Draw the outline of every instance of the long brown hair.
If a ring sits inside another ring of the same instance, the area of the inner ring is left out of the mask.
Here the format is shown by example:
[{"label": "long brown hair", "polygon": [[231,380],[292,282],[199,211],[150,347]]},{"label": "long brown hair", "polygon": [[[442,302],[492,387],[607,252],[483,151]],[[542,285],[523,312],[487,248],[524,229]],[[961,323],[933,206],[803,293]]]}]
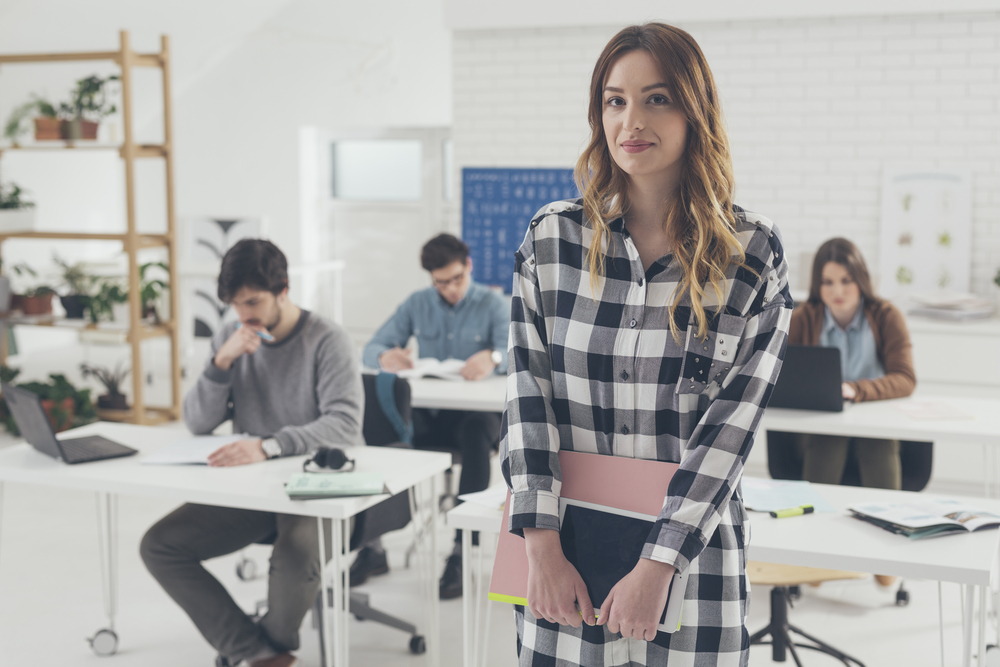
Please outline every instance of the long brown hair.
[{"label": "long brown hair", "polygon": [[629,182],[628,176],[615,162],[610,152],[603,126],[604,88],[608,72],[621,56],[634,50],[644,50],[652,57],[666,80],[671,99],[686,115],[688,126],[683,168],[676,196],[664,206],[664,228],[670,240],[675,259],[684,271],[669,307],[671,330],[676,340],[679,336],[673,315],[680,295],[689,294],[699,338],[707,335],[708,319],[704,306],[712,304],[703,284],[707,282],[718,310],[725,306],[724,289],[727,269],[734,263],[745,263],[744,250],[735,235],[735,215],[733,211],[734,181],[729,144],[715,82],[704,55],[691,34],[660,22],[626,27],[611,39],[598,59],[592,74],[588,118],[592,133],[589,144],[577,162],[575,176],[582,192],[584,209],[594,232],[588,255],[591,285],[594,290],[604,270],[605,242],[610,249],[611,237],[607,223],[627,211]]},{"label": "long brown hair", "polygon": [[833,238],[823,243],[816,252],[813,262],[808,302],[815,304],[821,304],[820,290],[822,283],[822,271],[828,262],[834,262],[844,267],[858,287],[865,304],[876,304],[882,300],[874,293],[869,272],[864,259],[859,249],[850,240],[843,238]]}]

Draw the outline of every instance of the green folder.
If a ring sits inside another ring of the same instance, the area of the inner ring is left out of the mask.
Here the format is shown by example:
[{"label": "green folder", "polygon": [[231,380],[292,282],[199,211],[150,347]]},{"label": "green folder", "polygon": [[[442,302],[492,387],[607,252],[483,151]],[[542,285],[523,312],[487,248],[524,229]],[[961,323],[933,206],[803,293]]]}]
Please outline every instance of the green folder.
[{"label": "green folder", "polygon": [[294,473],[286,484],[285,489],[288,496],[294,500],[303,500],[339,497],[374,495],[386,493],[382,473],[376,472],[345,472],[341,473]]}]

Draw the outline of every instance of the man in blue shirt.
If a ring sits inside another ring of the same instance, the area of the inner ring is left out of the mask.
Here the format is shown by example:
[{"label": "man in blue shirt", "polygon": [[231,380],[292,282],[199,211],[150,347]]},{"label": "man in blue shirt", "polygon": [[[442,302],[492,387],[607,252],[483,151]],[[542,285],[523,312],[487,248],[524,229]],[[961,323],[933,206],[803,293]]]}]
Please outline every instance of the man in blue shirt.
[{"label": "man in blue shirt", "polygon": [[[421,264],[430,274],[434,286],[412,293],[378,331],[364,349],[363,362],[367,366],[394,373],[413,367],[414,361],[410,350],[404,348],[411,336],[416,337],[420,357],[465,360],[460,374],[468,381],[478,381],[495,374],[506,374],[509,325],[509,306],[502,295],[471,280],[472,263],[467,246],[455,236],[441,233],[426,243],[421,252]],[[413,409],[414,441],[415,448],[455,448],[462,452],[462,469],[459,486],[459,494],[482,490],[488,487],[490,474],[489,451],[498,443],[501,414],[470,411]],[[376,544],[362,548],[351,570],[351,584],[356,585],[371,575],[388,572],[384,551]],[[456,536],[455,550],[448,560],[440,584],[440,597],[444,600],[462,595],[460,537]]]}]

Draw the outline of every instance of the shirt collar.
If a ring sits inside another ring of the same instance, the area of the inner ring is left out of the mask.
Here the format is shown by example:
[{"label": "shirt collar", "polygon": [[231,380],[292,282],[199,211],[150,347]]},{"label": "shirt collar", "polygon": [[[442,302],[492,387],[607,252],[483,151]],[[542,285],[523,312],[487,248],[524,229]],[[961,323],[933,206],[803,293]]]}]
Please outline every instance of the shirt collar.
[{"label": "shirt collar", "polygon": [[[852,320],[846,328],[845,331],[849,330],[860,331],[861,329],[864,316],[864,301],[862,296],[859,300],[859,305],[855,314]],[[833,317],[829,307],[824,306],[824,319],[822,332],[827,334],[836,329],[840,328]]]}]

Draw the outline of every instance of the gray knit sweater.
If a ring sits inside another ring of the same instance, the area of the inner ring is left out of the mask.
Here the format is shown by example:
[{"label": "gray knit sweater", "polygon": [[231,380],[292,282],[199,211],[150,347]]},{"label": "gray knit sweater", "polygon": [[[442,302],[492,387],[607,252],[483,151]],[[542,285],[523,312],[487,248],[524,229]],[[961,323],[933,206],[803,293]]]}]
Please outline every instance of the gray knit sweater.
[{"label": "gray knit sweater", "polygon": [[302,309],[300,319],[289,336],[275,344],[263,343],[253,354],[240,356],[228,371],[219,370],[213,363],[214,355],[236,329],[237,323],[228,323],[212,338],[210,358],[196,385],[185,397],[183,416],[188,429],[194,434],[208,434],[226,420],[233,419],[233,433],[244,432],[257,437],[275,437],[281,445],[283,456],[311,453],[321,445],[336,446],[360,444],[364,397],[358,361],[347,333],[339,326]]}]

